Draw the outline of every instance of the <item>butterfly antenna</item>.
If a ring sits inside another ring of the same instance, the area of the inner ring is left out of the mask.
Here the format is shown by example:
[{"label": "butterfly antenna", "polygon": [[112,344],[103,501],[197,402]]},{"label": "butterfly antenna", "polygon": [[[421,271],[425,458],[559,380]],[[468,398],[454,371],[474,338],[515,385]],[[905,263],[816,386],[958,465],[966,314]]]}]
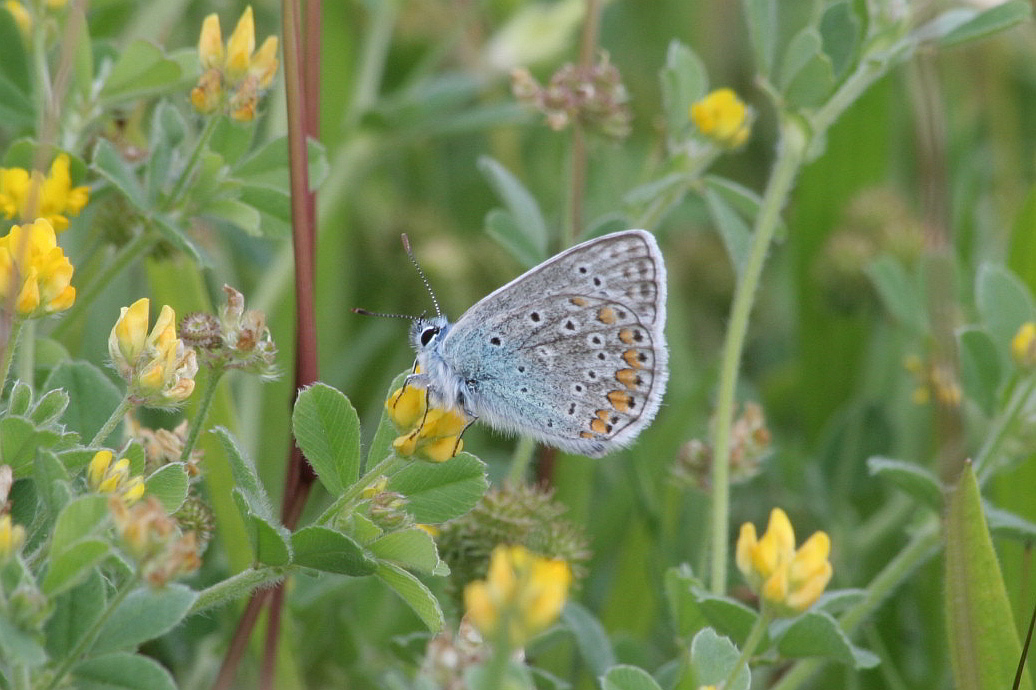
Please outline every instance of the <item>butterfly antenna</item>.
[{"label": "butterfly antenna", "polygon": [[411,315],[392,313],[376,312],[361,308],[353,308],[351,312],[358,314],[370,316],[393,318],[397,318],[409,320],[414,320],[419,318]]},{"label": "butterfly antenna", "polygon": [[438,316],[442,316],[441,309],[435,294],[431,287],[429,282],[425,274],[418,263],[413,253],[407,234],[403,233],[401,237],[404,248],[410,261],[416,269],[430,296]]}]

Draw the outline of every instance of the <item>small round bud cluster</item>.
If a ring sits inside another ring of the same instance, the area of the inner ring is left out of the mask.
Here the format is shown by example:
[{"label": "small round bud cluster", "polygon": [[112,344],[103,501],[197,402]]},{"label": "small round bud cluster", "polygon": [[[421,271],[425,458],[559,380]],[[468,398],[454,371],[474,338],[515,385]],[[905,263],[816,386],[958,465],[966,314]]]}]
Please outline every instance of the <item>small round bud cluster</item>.
[{"label": "small round bud cluster", "polygon": [[[770,454],[772,438],[761,406],[753,402],[746,402],[742,414],[734,421],[731,431],[730,480],[735,483],[745,482],[758,475],[762,464]],[[704,490],[709,488],[713,459],[713,448],[699,439],[692,439],[681,448],[672,470],[672,479],[681,485],[691,486]]]},{"label": "small round bud cluster", "polygon": [[224,285],[227,303],[221,308],[219,317],[205,313],[190,313],[180,323],[181,338],[198,352],[198,357],[203,364],[217,370],[236,369],[256,374],[264,378],[276,377],[275,362],[277,350],[266,322],[265,314],[257,310],[244,310],[244,295],[228,285]]},{"label": "small round bud cluster", "polygon": [[526,68],[517,68],[512,71],[512,92],[518,100],[534,107],[545,115],[548,125],[557,132],[576,122],[587,129],[616,140],[625,138],[630,132],[631,116],[628,105],[628,94],[617,68],[609,62],[607,53],[602,52],[598,61],[589,67],[566,64],[552,76],[547,86],[541,86]]}]

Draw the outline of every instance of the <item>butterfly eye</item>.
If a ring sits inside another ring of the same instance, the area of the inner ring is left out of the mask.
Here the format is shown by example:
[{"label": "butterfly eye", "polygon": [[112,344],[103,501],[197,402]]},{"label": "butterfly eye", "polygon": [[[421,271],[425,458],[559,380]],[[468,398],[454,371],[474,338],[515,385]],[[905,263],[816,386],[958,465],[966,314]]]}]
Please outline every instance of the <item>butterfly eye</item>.
[{"label": "butterfly eye", "polygon": [[432,339],[440,332],[440,327],[430,327],[422,331],[420,338],[420,342],[422,346],[427,346]]}]

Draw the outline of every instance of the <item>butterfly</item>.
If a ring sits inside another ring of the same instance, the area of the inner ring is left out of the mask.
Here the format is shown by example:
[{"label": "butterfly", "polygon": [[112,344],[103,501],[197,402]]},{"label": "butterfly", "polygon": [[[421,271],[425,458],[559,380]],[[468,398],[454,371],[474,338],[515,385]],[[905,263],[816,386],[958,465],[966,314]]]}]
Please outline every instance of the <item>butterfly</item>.
[{"label": "butterfly", "polygon": [[629,445],[652,420],[660,407],[668,376],[664,329],[666,317],[666,273],[663,258],[654,236],[643,230],[628,230],[594,238],[555,255],[478,301],[453,324],[441,313],[436,301],[436,317],[414,317],[409,336],[416,353],[417,372],[407,377],[407,384],[425,389],[432,405],[452,409],[501,431],[524,435],[568,452],[597,457]]}]

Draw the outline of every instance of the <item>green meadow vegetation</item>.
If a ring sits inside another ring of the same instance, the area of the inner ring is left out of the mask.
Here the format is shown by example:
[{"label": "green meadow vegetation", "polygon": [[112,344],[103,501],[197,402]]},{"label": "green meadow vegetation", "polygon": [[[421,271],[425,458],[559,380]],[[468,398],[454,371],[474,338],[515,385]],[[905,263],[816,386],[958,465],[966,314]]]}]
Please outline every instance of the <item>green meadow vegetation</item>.
[{"label": "green meadow vegetation", "polygon": [[[1027,0],[741,0],[465,0],[232,1],[5,0],[0,18],[0,690],[386,689],[391,690],[725,690],[823,688],[1033,688],[1028,637],[1036,620],[1036,58],[1036,37]],[[659,414],[630,447],[595,460],[492,431],[406,382],[414,367],[408,321],[354,312],[459,317],[483,296],[577,242],[634,227],[655,235],[667,268],[668,384]]]}]

